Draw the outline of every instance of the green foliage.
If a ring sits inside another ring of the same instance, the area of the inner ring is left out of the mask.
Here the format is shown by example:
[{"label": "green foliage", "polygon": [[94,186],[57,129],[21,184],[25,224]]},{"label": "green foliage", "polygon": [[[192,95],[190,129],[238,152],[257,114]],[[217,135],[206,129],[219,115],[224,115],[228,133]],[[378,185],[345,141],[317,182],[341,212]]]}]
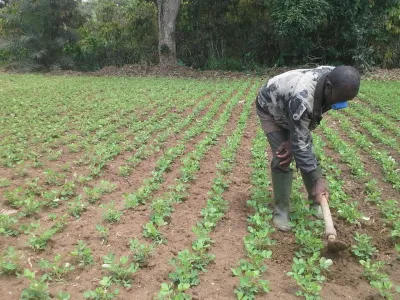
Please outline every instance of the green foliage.
[{"label": "green foliage", "polygon": [[52,280],[61,281],[66,274],[74,270],[74,266],[67,262],[63,263],[61,260],[62,256],[58,253],[55,257],[53,262],[43,259],[40,260],[38,264],[42,270],[44,270],[46,274],[46,280]]},{"label": "green foliage", "polygon": [[157,52],[157,11],[154,4],[143,0],[125,0],[119,1],[99,0],[94,2],[82,2],[81,7],[86,13],[86,22],[80,29],[81,39],[76,47],[70,47],[68,50],[76,56],[77,61],[82,64],[84,69],[96,69],[108,65],[115,65],[120,66],[124,64],[128,64],[153,61]]},{"label": "green foliage", "polygon": [[322,288],[322,286],[318,284],[325,282],[325,276],[322,274],[324,270],[328,270],[328,268],[333,264],[332,260],[321,257],[320,259],[317,253],[306,259],[300,258],[293,258],[294,263],[292,266],[292,271],[287,274],[292,277],[296,280],[296,281],[302,288],[302,290],[297,292],[297,295],[304,295],[308,299],[320,299],[319,294]]},{"label": "green foliage", "polygon": [[130,242],[130,250],[134,253],[133,256],[134,261],[139,264],[140,267],[143,267],[147,265],[149,259],[152,254],[153,250],[153,245],[149,244],[142,244],[136,239],[131,239]]},{"label": "green foliage", "polygon": [[[46,247],[48,242],[56,233],[60,231],[65,227],[65,223],[66,215],[64,215],[57,221],[48,229],[43,232],[42,234],[38,235],[34,233],[31,233],[31,237],[29,239],[29,244],[31,248],[36,251],[37,250],[44,250]],[[35,226],[37,229],[41,226]],[[30,231],[28,228],[28,232]]]},{"label": "green foliage", "polygon": [[9,215],[1,214],[0,215],[0,234],[6,235],[9,236],[17,235],[19,233],[12,227],[17,223],[17,219],[14,217]]},{"label": "green foliage", "polygon": [[154,223],[150,221],[151,222],[147,222],[143,227],[143,236],[151,239],[156,243],[161,244],[165,242],[165,241],[162,235],[157,228]]},{"label": "green foliage", "polygon": [[84,187],[84,191],[86,195],[86,197],[89,203],[94,203],[98,201],[101,197],[103,195],[103,191],[101,188],[97,187],[92,188],[86,187]]},{"label": "green foliage", "polygon": [[188,300],[192,299],[190,296],[184,293],[191,286],[188,284],[178,284],[177,289],[175,290],[172,283],[170,284],[165,283],[161,283],[161,287],[156,299],[159,300],[169,300],[173,299],[178,300]]},{"label": "green foliage", "polygon": [[0,178],[0,188],[7,187],[11,184],[9,180],[6,178]]},{"label": "green foliage", "polygon": [[87,204],[82,202],[81,198],[83,197],[80,195],[78,195],[75,200],[76,201],[70,202],[68,204],[69,208],[68,210],[70,215],[76,217],[76,218],[80,218],[81,214],[87,209]]},{"label": "green foliage", "polygon": [[101,180],[98,186],[97,187],[103,194],[107,193],[111,193],[111,192],[115,191],[116,187],[116,184],[110,182],[105,180]]},{"label": "green foliage", "polygon": [[10,246],[4,250],[3,254],[0,255],[0,276],[1,274],[12,275],[17,275],[21,269],[20,265],[20,258],[14,247]]},{"label": "green foliage", "polygon": [[95,290],[91,290],[85,291],[83,295],[85,299],[102,300],[111,300],[115,298],[119,293],[119,289],[114,289],[114,291],[111,291],[112,279],[111,277],[103,277],[99,282],[100,286],[98,286]]},{"label": "green foliage", "polygon": [[110,223],[115,223],[119,221],[123,213],[124,212],[119,211],[115,209],[115,204],[116,203],[112,202],[111,203],[107,205],[105,204],[101,204],[100,207],[104,209],[103,218],[104,220]]},{"label": "green foliage", "polygon": [[262,292],[266,293],[270,291],[269,287],[269,283],[265,280],[261,278],[262,275],[266,270],[265,266],[258,266],[251,263],[243,260],[238,267],[232,270],[233,275],[239,277],[239,285],[234,291],[236,295],[239,300],[251,299],[255,299],[255,295],[256,295]]},{"label": "green foliage", "polygon": [[354,0],[338,1],[314,0],[262,0],[232,1],[190,0],[182,3],[177,29],[178,34],[177,43],[178,57],[187,65],[204,68],[218,68],[234,70],[249,69],[255,70],[257,65],[272,65],[335,64],[355,64],[361,68],[368,68],[377,64],[389,67],[399,66],[400,44],[400,23],[398,18],[400,7],[398,0],[373,1],[358,1]]},{"label": "green foliage", "polygon": [[30,283],[29,287],[24,289],[21,294],[21,300],[46,300],[51,299],[48,288],[48,283],[46,282],[47,278],[47,275],[43,275],[39,280],[35,279],[36,275],[35,272],[30,271],[29,269],[25,269],[24,272],[23,276],[29,279]]},{"label": "green foliage", "polygon": [[360,260],[360,264],[364,267],[363,274],[373,287],[379,290],[381,296],[385,299],[394,299],[392,289],[394,286],[386,273],[380,272],[380,269],[386,264],[382,261],[373,262],[369,259],[365,260]]},{"label": "green foliage", "polygon": [[82,267],[88,265],[93,264],[94,262],[92,251],[83,241],[79,240],[76,246],[74,251],[71,252],[71,255],[75,256],[78,262],[78,265]]},{"label": "green foliage", "polygon": [[129,256],[123,256],[118,260],[115,259],[115,254],[110,253],[103,257],[103,268],[109,271],[111,275],[111,281],[124,286],[124,287],[129,288],[131,287],[132,279],[133,274],[139,269],[139,265],[132,262],[129,263]]},{"label": "green foliage", "polygon": [[73,30],[78,27],[80,17],[77,8],[78,1],[72,0],[57,1],[43,0],[34,1],[28,0],[23,0],[19,1],[15,1],[1,10],[2,19],[1,26],[3,35],[0,45],[0,50],[5,50],[10,52],[10,62],[12,67],[27,71],[56,69],[66,67],[71,67],[74,61],[64,52],[64,48],[76,42],[78,37]]},{"label": "green foliage", "polygon": [[104,226],[98,224],[96,225],[96,229],[100,234],[100,236],[102,240],[102,243],[106,243],[108,242],[109,230],[109,229]]},{"label": "green foliage", "polygon": [[360,234],[356,231],[354,238],[355,239],[357,243],[356,245],[352,245],[352,251],[359,259],[363,260],[367,260],[371,258],[377,251],[377,249],[371,244],[372,239],[373,238],[365,234]]}]

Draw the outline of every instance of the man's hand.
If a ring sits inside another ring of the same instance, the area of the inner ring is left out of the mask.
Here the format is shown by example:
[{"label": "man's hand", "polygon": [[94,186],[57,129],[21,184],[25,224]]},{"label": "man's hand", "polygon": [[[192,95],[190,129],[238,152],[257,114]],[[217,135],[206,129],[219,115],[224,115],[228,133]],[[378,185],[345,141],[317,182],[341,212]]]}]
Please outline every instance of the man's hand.
[{"label": "man's hand", "polygon": [[291,162],[293,157],[292,148],[290,141],[286,141],[282,143],[281,144],[278,148],[276,153],[278,158],[281,159],[280,165],[284,167],[287,167]]},{"label": "man's hand", "polygon": [[320,178],[314,182],[312,189],[312,195],[315,200],[316,203],[320,204],[322,195],[325,195],[328,199],[329,197],[329,192],[325,182],[322,178]]}]

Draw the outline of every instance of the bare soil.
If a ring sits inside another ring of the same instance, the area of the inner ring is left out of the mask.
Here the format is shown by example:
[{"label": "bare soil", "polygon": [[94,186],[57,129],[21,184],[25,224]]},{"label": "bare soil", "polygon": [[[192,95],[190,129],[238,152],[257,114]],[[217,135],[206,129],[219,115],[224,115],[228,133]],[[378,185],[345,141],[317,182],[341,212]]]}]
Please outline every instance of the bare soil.
[{"label": "bare soil", "polygon": [[[90,289],[94,289],[100,279],[107,274],[101,270],[102,257],[111,251],[118,257],[130,254],[128,243],[130,238],[136,238],[143,242],[148,242],[142,236],[142,226],[149,220],[150,208],[148,204],[133,210],[126,210],[120,222],[110,227],[110,238],[107,244],[101,243],[94,225],[102,223],[102,211],[97,204],[115,200],[118,207],[123,208],[123,194],[136,190],[145,178],[150,176],[157,160],[162,153],[155,153],[142,162],[126,180],[117,174],[118,167],[125,162],[126,153],[115,158],[105,169],[102,179],[117,183],[118,187],[116,191],[103,197],[99,203],[90,206],[80,219],[70,218],[65,229],[54,236],[44,252],[35,252],[27,246],[28,236],[12,237],[0,236],[0,251],[13,244],[22,255],[22,267],[38,270],[37,263],[40,258],[53,259],[56,254],[60,254],[72,263],[76,263],[69,254],[73,250],[78,239],[82,240],[94,251],[95,265],[83,269],[77,268],[67,276],[63,282],[51,283],[50,289],[53,295],[61,289],[71,293],[71,299],[83,299],[83,291]],[[210,252],[216,256],[215,261],[208,267],[208,271],[200,276],[200,284],[189,291],[193,299],[235,299],[234,289],[238,283],[238,279],[232,276],[232,270],[245,255],[243,239],[247,231],[247,217],[253,213],[246,204],[251,194],[251,145],[258,127],[254,110],[244,133],[233,170],[229,177],[232,183],[223,196],[229,201],[228,211],[211,235],[215,243]],[[186,201],[175,206],[168,225],[159,229],[169,242],[156,248],[148,265],[138,271],[134,277],[133,286],[128,290],[121,288],[121,292],[117,299],[152,299],[157,294],[161,283],[168,280],[168,274],[172,269],[168,262],[173,257],[181,250],[190,247],[194,237],[191,230],[200,217],[200,211],[206,205],[207,195],[216,172],[216,165],[220,158],[220,151],[227,137],[234,129],[242,107],[238,105],[222,136],[201,161],[201,168],[189,191],[189,196]],[[351,175],[349,168],[340,161],[340,157],[328,144],[325,151],[341,169],[344,182],[344,189],[353,201],[359,201],[359,209],[371,220],[358,226],[350,224],[341,218],[333,211],[334,220],[340,240],[350,245],[354,243],[353,238],[355,231],[373,236],[373,242],[379,251],[377,258],[388,263],[385,269],[393,283],[400,285],[400,264],[396,257],[393,244],[388,235],[388,228],[384,223],[377,207],[365,201],[365,186]],[[342,299],[357,299],[364,300],[381,299],[377,292],[362,275],[362,268],[349,249],[336,254],[325,251],[323,255],[333,260],[333,264],[326,276],[327,280],[322,289],[322,297],[329,300]],[[284,233],[276,231],[271,237],[278,242],[271,249],[274,255],[267,262],[267,271],[265,277],[269,282],[271,289],[270,293],[260,296],[259,299],[296,299],[295,294],[298,288],[294,280],[285,274],[291,270],[293,256],[299,247],[295,241],[293,233]],[[222,77],[235,78],[248,75],[207,71],[201,72],[186,68],[168,68],[156,67],[147,69],[142,66],[126,66],[122,68],[109,68],[90,74],[94,76],[153,76]],[[21,277],[6,276],[2,275],[0,279],[0,299],[19,299],[22,290],[29,285],[29,281]],[[384,199],[399,198],[399,194],[382,180],[383,176],[381,169],[368,154],[360,151],[360,156],[368,171],[377,179]],[[155,193],[154,197],[160,196],[179,175],[179,169],[182,164],[178,159],[171,167],[160,190]],[[66,212],[66,207],[61,207],[54,210],[44,212],[38,216],[44,228],[50,227],[52,223],[47,216],[51,211],[60,215]],[[14,170],[0,167],[0,177],[13,178]],[[204,135],[200,135],[188,144],[186,153],[193,149],[195,145]],[[165,148],[175,145],[179,139],[179,135],[176,140],[172,139],[165,144]],[[67,75],[88,75],[88,73],[62,72]],[[351,140],[341,131],[341,138],[351,144]],[[15,181],[15,185],[22,184],[24,177]],[[33,177],[39,175],[33,171],[26,176]],[[393,71],[393,79],[400,74]],[[1,188],[0,192],[14,187]],[[1,205],[8,208],[2,199]],[[182,118],[190,112],[182,113]],[[58,164],[50,167],[59,168]],[[270,148],[266,149],[270,156]],[[33,220],[27,219],[27,224]]]}]

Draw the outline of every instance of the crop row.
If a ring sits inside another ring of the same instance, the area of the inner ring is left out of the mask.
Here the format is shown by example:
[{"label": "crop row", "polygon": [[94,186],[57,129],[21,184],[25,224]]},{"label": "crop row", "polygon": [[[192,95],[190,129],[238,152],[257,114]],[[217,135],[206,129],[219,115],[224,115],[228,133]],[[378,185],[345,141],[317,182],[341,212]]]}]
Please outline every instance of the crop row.
[{"label": "crop row", "polygon": [[263,279],[263,274],[267,271],[266,260],[272,257],[272,252],[269,247],[276,242],[271,239],[270,234],[275,231],[270,221],[271,221],[273,213],[266,205],[270,200],[270,196],[267,191],[270,182],[266,170],[267,166],[266,147],[266,143],[265,136],[261,130],[258,130],[257,135],[252,144],[252,161],[250,165],[252,167],[251,180],[252,188],[251,193],[251,199],[247,200],[247,205],[252,208],[254,214],[248,217],[248,233],[244,238],[244,246],[246,250],[246,258],[239,261],[237,267],[232,269],[233,275],[238,277],[239,283],[234,292],[238,299],[254,299],[257,294],[269,292],[269,282]]},{"label": "crop row", "polygon": [[228,206],[228,201],[224,199],[223,194],[229,187],[229,176],[234,166],[236,156],[248,118],[249,118],[252,101],[246,99],[245,106],[238,121],[238,125],[231,135],[227,137],[225,145],[221,150],[221,161],[216,165],[217,173],[213,180],[211,189],[208,193],[207,205],[201,212],[201,219],[193,228],[196,238],[192,243],[192,248],[182,250],[170,261],[174,269],[169,276],[173,283],[162,283],[160,291],[158,295],[158,299],[190,299],[186,292],[190,287],[199,284],[199,276],[200,272],[205,272],[208,264],[214,259],[214,255],[209,253],[214,243],[209,234],[216,228],[218,222],[224,215]]},{"label": "crop row", "polygon": [[[339,114],[332,112],[331,116],[336,120],[342,129],[346,132],[349,137],[355,144],[357,146],[363,150],[375,159],[381,166],[384,175],[384,179],[392,184],[393,188],[400,192],[400,168],[394,158],[390,155],[388,151],[379,149],[364,135],[355,130],[351,130],[352,126],[349,120],[345,118],[339,118]],[[331,129],[331,133],[329,134],[333,134]]]},{"label": "crop row", "polygon": [[[143,226],[143,236],[152,241],[151,249],[162,243],[168,242],[159,230],[160,227],[167,225],[170,220],[173,210],[173,206],[185,200],[188,196],[189,183],[195,179],[195,175],[199,169],[200,163],[206,152],[214,145],[218,138],[222,133],[231,115],[233,109],[237,104],[241,96],[240,92],[232,98],[223,112],[215,123],[213,127],[207,130],[203,127],[207,125],[207,122],[197,124],[192,134],[185,134],[181,145],[177,145],[175,149],[179,150],[180,155],[182,154],[187,142],[195,135],[205,131],[207,132],[206,136],[197,144],[194,150],[182,158],[183,165],[180,170],[181,176],[175,179],[175,184],[168,187],[169,191],[165,193],[160,197],[154,199],[150,205],[151,208],[150,221]],[[169,167],[175,158],[169,155],[174,155],[170,148],[166,151],[164,156],[159,159],[152,178],[145,180],[143,185],[133,194],[126,195],[126,208],[133,208],[140,204],[142,205],[153,198],[152,194],[159,188],[162,181],[162,174],[169,169]],[[218,105],[216,103],[214,115],[218,109]],[[211,108],[209,112],[214,111]]]},{"label": "crop row", "polygon": [[[331,158],[326,156],[322,151],[323,144],[320,136],[315,136],[314,141],[315,149],[321,163],[327,170],[327,178],[329,182],[330,192],[330,203],[331,207],[336,208],[339,215],[352,223],[360,223],[361,220],[368,222],[369,218],[362,215],[357,208],[357,202],[344,202],[350,198],[345,194],[341,188],[335,190],[331,189],[340,185],[340,170],[336,165]],[[371,264],[372,255],[376,250],[371,243],[371,239],[368,235],[355,232],[354,239],[357,243],[352,246],[352,253],[360,260],[360,264],[364,267],[364,276],[370,281],[372,286],[378,289],[381,295],[388,299],[392,299],[393,295],[391,290],[393,286],[389,279],[387,274],[381,272],[379,275],[380,280],[372,280],[372,278],[377,279],[377,277],[373,277],[365,271],[366,264]],[[387,215],[392,217],[398,214],[397,203],[390,200],[382,202],[381,195],[377,185],[376,180],[371,179],[370,174],[363,172],[362,175],[358,174],[357,179],[365,184],[366,192],[366,201],[380,202],[380,207],[386,210]],[[351,153],[341,150],[351,148],[345,142],[341,141],[340,137],[326,128],[323,128],[326,137],[340,154],[343,161],[348,163],[350,155],[357,155],[357,153]],[[378,277],[379,268],[381,268],[386,264],[382,261],[376,261],[376,266],[381,266],[374,271]],[[342,193],[343,197],[338,198],[337,192]],[[350,164],[349,167],[353,172],[354,166]],[[361,166],[357,166],[357,169],[364,167],[360,161]],[[374,251],[366,250],[367,249],[375,249]],[[340,208],[337,208],[339,202]]]},{"label": "crop row", "polygon": [[[392,148],[398,152],[400,148],[400,146],[396,138],[384,133],[381,129],[383,126],[375,122],[371,122],[371,117],[367,114],[361,113],[353,109],[349,109],[345,112],[352,118],[359,120],[359,125],[367,131],[373,138],[387,146]],[[390,127],[394,129],[399,129],[396,127]],[[395,126],[393,123],[391,126]]]},{"label": "crop row", "polygon": [[399,93],[398,94],[399,87],[399,83],[395,81],[389,81],[384,83],[376,81],[368,81],[363,84],[360,92],[358,96],[361,100],[366,102],[377,109],[381,111],[385,114],[395,119],[393,120],[398,120],[400,109],[398,105]]},{"label": "crop row", "polygon": [[351,106],[350,106],[348,111],[349,113],[356,112],[362,116],[364,116],[368,118],[372,121],[381,126],[387,130],[394,133],[397,137],[400,137],[400,128],[396,122],[387,117],[385,114],[375,111],[371,108],[358,102],[354,102],[356,103],[351,103]]},{"label": "crop row", "polygon": [[[12,206],[21,209],[20,215],[28,216],[37,214],[42,207],[54,207],[74,196],[76,188],[74,182],[65,181],[60,191],[54,190],[47,192],[35,180],[29,183],[28,188],[24,191],[20,186],[16,190],[5,192],[5,197]],[[69,213],[77,218],[85,210],[86,206],[81,200],[85,199],[90,203],[94,203],[98,201],[103,194],[112,192],[115,187],[110,187],[111,184],[101,180],[99,185],[93,188],[85,187],[84,189],[86,196],[78,195],[75,200],[69,204]],[[206,124],[215,114],[219,107],[224,101],[226,97],[222,96],[213,105],[213,110],[203,120],[203,127],[195,126],[186,132],[186,141],[195,135],[200,133],[202,128],[204,128]],[[11,230],[11,225],[17,222],[16,217],[4,217],[8,220],[3,220],[0,224],[3,232],[9,234],[15,234],[16,230]],[[190,122],[204,107],[204,103],[194,109],[193,113],[186,118],[181,124],[186,124]],[[54,173],[48,174],[55,178],[51,181],[63,182],[57,179]],[[35,196],[41,197],[42,201],[38,201]],[[46,177],[46,183],[51,179]],[[176,127],[182,128],[180,125]]]},{"label": "crop row", "polygon": [[[131,208],[141,203],[145,203],[146,197],[151,197],[152,192],[158,189],[163,180],[163,175],[175,159],[182,154],[186,146],[185,144],[196,136],[203,132],[218,111],[220,106],[226,98],[222,97],[216,101],[205,116],[201,120],[201,122],[190,128],[183,134],[184,137],[180,143],[176,146],[168,149],[158,161],[150,179],[145,179],[143,185],[136,192],[125,195],[126,202],[125,203],[127,208]],[[110,183],[101,180],[100,185],[91,189],[85,188],[86,195],[85,199],[90,203],[94,203],[98,201],[103,194],[112,192],[116,188]],[[69,203],[69,213],[75,217],[79,217],[86,210],[87,204],[82,201],[82,196],[78,195],[74,201]],[[36,239],[30,239],[30,244],[34,249],[43,250],[49,239],[56,233],[50,229],[40,234],[31,233],[33,237],[38,236],[41,241],[41,237],[45,236],[39,247],[35,244]],[[112,203],[103,207],[105,211],[110,217],[105,218],[111,221],[118,221],[123,212],[118,213],[115,209]],[[16,222],[15,217],[9,217],[0,224],[8,233],[14,233],[10,226]],[[28,200],[23,200],[23,212],[30,208],[30,212],[33,208],[26,204],[32,203],[35,209],[39,209],[42,203],[33,199]],[[6,195],[9,202],[17,205],[24,196],[17,197],[15,193],[7,193]],[[231,101],[231,109],[233,105],[238,98],[234,97]],[[35,232],[38,232],[40,228],[35,227]],[[51,205],[55,201],[49,201]],[[56,204],[59,205],[57,200]]]},{"label": "crop row", "polygon": [[[2,156],[5,160],[2,164],[11,166],[16,162],[20,162],[24,159],[31,159],[36,167],[40,167],[40,158],[47,153],[49,160],[57,160],[62,154],[62,149],[56,149],[65,144],[71,153],[79,152],[83,148],[89,148],[107,135],[112,134],[118,136],[117,130],[124,127],[128,128],[142,117],[148,115],[151,109],[140,109],[146,105],[154,95],[145,95],[144,90],[134,95],[134,101],[127,101],[126,97],[121,101],[116,101],[114,94],[107,97],[106,93],[100,93],[88,101],[83,101],[84,95],[71,99],[67,103],[62,100],[58,103],[54,100],[63,95],[61,99],[70,98],[65,96],[69,89],[58,96],[56,91],[53,97],[40,97],[40,105],[34,106],[39,112],[34,109],[24,101],[20,100],[19,96],[6,106],[8,110],[4,113],[12,117],[3,120],[5,138],[1,142],[3,151]],[[171,98],[168,93],[168,89],[161,88],[159,96],[166,98]],[[31,94],[31,100],[27,103],[35,103],[39,101],[36,94]],[[159,102],[160,107],[171,105],[174,101]],[[60,107],[68,107],[68,110],[61,112]],[[120,113],[110,115],[111,109]],[[24,114],[27,118],[21,118],[19,114]],[[37,125],[32,127],[33,120]],[[193,89],[189,84],[188,90]],[[14,115],[17,110],[18,115]],[[63,117],[59,117],[61,113]]]},{"label": "crop row", "polygon": [[[228,106],[229,107],[228,112],[224,112],[223,116],[214,128],[209,131],[212,138],[210,139],[205,138],[207,141],[207,143],[202,143],[203,147],[199,147],[200,149],[204,148],[204,147],[209,148],[214,142],[223,129],[225,124],[229,118],[229,114],[232,109],[236,104],[240,96],[239,95],[233,99]],[[89,293],[92,293],[92,296],[99,293],[110,286],[110,284],[114,282],[113,276],[108,276],[107,278],[103,278],[100,283],[99,287],[93,291],[86,293],[86,296],[91,297]],[[117,221],[118,217],[115,210],[109,205],[104,205],[106,219]],[[56,231],[50,230],[45,232],[40,236],[45,244],[51,237]],[[126,258],[122,259],[124,260],[118,263],[118,258],[114,264],[120,264],[121,268],[125,267],[126,262]],[[188,141],[193,136],[190,134],[188,134],[185,141]],[[102,226],[98,226],[97,230],[101,231]],[[133,272],[135,268],[126,268]],[[198,132],[204,131],[205,128],[201,128]],[[112,261],[111,256],[108,261],[110,262]],[[41,246],[41,247],[37,249],[42,249],[45,247]],[[194,153],[199,155],[199,152]],[[42,284],[46,285],[43,281]],[[214,115],[217,110],[217,108],[214,113]],[[219,106],[215,105],[216,108]],[[109,264],[104,263],[108,266]],[[143,245],[140,246],[144,247]]]}]

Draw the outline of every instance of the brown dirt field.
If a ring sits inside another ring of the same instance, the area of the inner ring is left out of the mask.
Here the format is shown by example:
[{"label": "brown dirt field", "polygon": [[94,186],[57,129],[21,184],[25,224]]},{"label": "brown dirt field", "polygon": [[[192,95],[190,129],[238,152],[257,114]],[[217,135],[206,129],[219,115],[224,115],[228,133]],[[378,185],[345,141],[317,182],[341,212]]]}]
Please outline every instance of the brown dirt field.
[{"label": "brown dirt field", "polygon": [[[82,269],[77,267],[65,277],[64,282],[50,282],[50,290],[53,296],[60,290],[68,291],[73,299],[83,299],[83,291],[95,288],[102,277],[108,274],[102,270],[102,257],[111,251],[118,257],[131,254],[128,243],[131,238],[136,238],[145,243],[151,243],[142,236],[142,226],[149,220],[151,201],[134,209],[126,210],[118,223],[112,225],[102,222],[102,209],[97,205],[115,200],[117,208],[122,210],[124,205],[123,194],[137,190],[142,184],[144,179],[150,177],[158,159],[163,155],[163,151],[155,152],[138,164],[126,179],[118,175],[118,169],[134,151],[116,155],[105,167],[100,177],[91,181],[89,185],[94,186],[102,179],[118,184],[114,192],[105,195],[96,203],[89,206],[79,219],[68,217],[66,227],[53,237],[44,251],[35,253],[27,244],[29,236],[23,234],[17,237],[0,236],[0,251],[4,250],[8,245],[13,245],[22,253],[21,264],[23,268],[38,270],[37,263],[40,258],[53,259],[56,254],[60,254],[69,262],[76,263],[69,253],[74,250],[77,240],[83,240],[93,251],[95,264]],[[246,254],[242,239],[247,234],[248,216],[253,213],[246,204],[251,195],[251,148],[258,129],[257,117],[253,109],[241,141],[233,170],[229,175],[230,185],[222,196],[229,201],[228,210],[210,235],[215,242],[210,251],[216,258],[200,276],[200,284],[192,288],[188,292],[194,300],[235,299],[234,290],[238,284],[238,278],[232,276],[231,271]],[[168,242],[157,246],[146,267],[140,268],[134,276],[131,290],[120,287],[120,294],[116,299],[152,299],[158,294],[161,282],[169,282],[168,275],[173,269],[168,262],[182,250],[190,247],[195,237],[192,228],[200,218],[201,209],[205,207],[209,189],[216,174],[216,165],[221,159],[220,151],[226,140],[236,127],[244,104],[238,104],[233,110],[232,116],[225,127],[224,132],[200,162],[200,169],[191,183],[186,201],[175,205],[169,223],[159,229]],[[378,207],[365,200],[365,184],[351,174],[348,166],[341,161],[340,155],[333,150],[321,133],[317,131],[327,143],[325,153],[339,166],[344,182],[343,190],[353,199],[359,202],[359,210],[371,219],[358,226],[349,224],[332,211],[339,238],[349,245],[354,244],[353,236],[355,231],[369,234],[380,253],[375,257],[388,263],[384,270],[395,285],[400,285],[400,263]],[[377,292],[362,275],[362,267],[349,249],[337,254],[324,251],[323,255],[334,262],[326,274],[327,279],[320,294],[324,300],[355,299],[365,300],[382,299]],[[256,299],[296,299],[297,284],[286,273],[291,270],[295,253],[299,248],[292,232],[284,233],[276,231],[272,235],[275,245],[271,247],[273,257],[266,261],[267,271],[263,278],[269,281],[271,292]],[[163,75],[168,71],[171,76],[191,76],[192,69],[182,73],[174,69],[150,69],[126,66],[122,69],[112,68],[91,75],[99,76],[138,75]],[[399,193],[382,180],[383,176],[380,166],[366,153],[360,150],[359,154],[366,170],[376,178],[384,200],[399,199]],[[22,289],[28,287],[29,281],[22,277],[0,275],[0,299],[19,299]],[[182,162],[180,157],[171,164],[169,171],[163,175],[164,181],[152,195],[152,200],[163,195],[179,176]],[[0,177],[12,179],[12,186],[0,188],[0,193],[24,184],[25,178],[43,177],[41,170],[29,169],[26,177],[15,176],[15,169],[0,167]],[[21,224],[28,224],[36,219],[41,219],[41,230],[51,227],[53,223],[48,216],[49,212],[61,216],[69,211],[66,204],[57,208],[44,210],[34,217],[21,219]],[[102,224],[110,229],[109,242],[102,243],[95,228],[95,224]],[[66,154],[60,162],[50,163],[45,167],[60,170],[60,164],[79,158],[80,153]],[[207,132],[203,132],[187,143],[183,156],[193,150]],[[179,134],[163,143],[164,150],[177,145],[183,135]],[[70,178],[73,173],[87,174],[88,166],[74,166],[69,173]],[[245,92],[242,101],[255,92],[258,86],[254,85]],[[223,104],[209,126],[210,128],[225,109]],[[342,132],[338,130],[342,139],[351,145],[352,141]],[[191,112],[190,108],[179,114],[181,121]],[[199,120],[207,111],[212,103],[200,114]],[[83,192],[83,186],[79,185],[77,193]],[[1,197],[1,207],[8,207]],[[237,78],[235,74],[224,74],[228,77]],[[88,75],[71,72],[70,75]],[[355,125],[355,129],[367,133]],[[269,147],[266,152],[271,156]],[[149,140],[154,139],[155,132]]]}]

